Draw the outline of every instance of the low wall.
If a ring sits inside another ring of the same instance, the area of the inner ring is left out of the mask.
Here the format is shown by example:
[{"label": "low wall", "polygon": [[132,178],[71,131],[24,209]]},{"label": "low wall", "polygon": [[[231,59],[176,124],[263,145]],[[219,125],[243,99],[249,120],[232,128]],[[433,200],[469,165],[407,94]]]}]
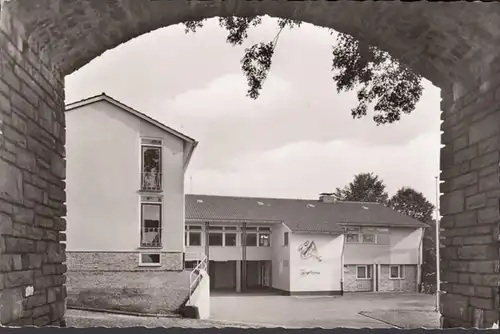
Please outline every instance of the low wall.
[{"label": "low wall", "polygon": [[[89,308],[127,312],[161,314],[170,314],[178,311],[185,302],[189,294],[189,272],[165,270],[164,267],[173,267],[171,263],[162,263],[162,267],[139,267],[137,263],[130,260],[137,259],[137,254],[123,253],[104,254],[78,253],[67,252],[68,261],[67,282],[67,307]],[[163,257],[168,260],[170,256]]]}]

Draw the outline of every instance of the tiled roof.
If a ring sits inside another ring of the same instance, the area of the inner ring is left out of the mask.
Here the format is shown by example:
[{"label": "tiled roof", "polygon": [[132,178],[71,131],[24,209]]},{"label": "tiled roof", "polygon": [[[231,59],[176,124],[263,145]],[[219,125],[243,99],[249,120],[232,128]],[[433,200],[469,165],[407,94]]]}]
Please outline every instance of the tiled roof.
[{"label": "tiled roof", "polygon": [[423,227],[427,225],[378,203],[348,202],[324,203],[318,200],[287,199],[265,198],[237,197],[188,194],[186,198],[186,220],[228,221],[261,222],[283,222],[293,231],[322,232],[340,233],[342,231],[341,224],[354,225]]}]

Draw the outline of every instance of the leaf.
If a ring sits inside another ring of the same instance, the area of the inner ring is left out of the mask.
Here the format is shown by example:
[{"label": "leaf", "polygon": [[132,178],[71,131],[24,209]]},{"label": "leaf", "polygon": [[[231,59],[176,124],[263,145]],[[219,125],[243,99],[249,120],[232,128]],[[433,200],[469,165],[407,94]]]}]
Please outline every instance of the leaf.
[{"label": "leaf", "polygon": [[247,95],[253,99],[257,99],[261,91],[263,83],[267,77],[272,63],[272,57],[274,53],[274,45],[273,41],[268,43],[263,43],[257,44],[245,49],[245,54],[241,61],[241,68],[247,79],[248,88]]}]

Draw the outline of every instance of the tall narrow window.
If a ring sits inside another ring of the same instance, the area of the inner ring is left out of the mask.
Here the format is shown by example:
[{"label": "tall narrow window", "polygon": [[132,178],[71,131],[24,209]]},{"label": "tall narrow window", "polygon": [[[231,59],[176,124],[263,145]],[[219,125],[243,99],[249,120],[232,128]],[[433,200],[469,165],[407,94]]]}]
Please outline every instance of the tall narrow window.
[{"label": "tall narrow window", "polygon": [[[161,235],[162,221],[161,216],[162,206],[160,197],[145,197],[141,203],[141,247],[161,247]],[[145,199],[152,201],[154,200],[156,202],[144,202]]]},{"label": "tall narrow window", "polygon": [[259,247],[269,247],[270,245],[270,228],[268,227],[259,227]]},{"label": "tall narrow window", "polygon": [[283,244],[284,246],[288,246],[289,240],[289,232],[284,232],[284,233],[283,237],[284,235]]},{"label": "tall narrow window", "polygon": [[162,157],[161,150],[162,152],[162,144],[161,140],[153,140],[143,139],[141,147],[142,162],[141,171],[141,190],[150,191],[161,191],[162,187],[161,161]]}]

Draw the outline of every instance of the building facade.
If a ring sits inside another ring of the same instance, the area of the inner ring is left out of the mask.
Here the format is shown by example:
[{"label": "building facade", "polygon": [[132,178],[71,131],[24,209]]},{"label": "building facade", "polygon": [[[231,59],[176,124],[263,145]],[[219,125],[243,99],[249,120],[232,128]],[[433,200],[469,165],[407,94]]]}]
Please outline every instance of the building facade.
[{"label": "building facade", "polygon": [[[193,139],[166,126],[106,95],[103,94],[67,105],[66,115],[67,129],[67,242],[68,290],[69,302],[85,304],[102,295],[101,301],[94,307],[105,308],[106,298],[122,305],[121,297],[135,300],[136,306],[132,311],[148,311],[155,312],[172,306],[162,304],[150,306],[140,298],[157,294],[161,296],[163,290],[176,289],[175,284],[185,285],[184,263],[184,174],[197,142]],[[156,287],[161,293],[147,291]]]},{"label": "building facade", "polygon": [[351,292],[403,291],[414,292],[418,290],[422,257],[422,244],[423,230],[426,225],[377,203],[338,202],[324,196],[317,201],[307,200],[254,198],[196,195],[187,195],[185,236],[186,252],[186,267],[191,269],[202,256],[208,256],[212,290],[246,291],[258,289],[280,290],[285,294],[323,294],[330,295]]}]

